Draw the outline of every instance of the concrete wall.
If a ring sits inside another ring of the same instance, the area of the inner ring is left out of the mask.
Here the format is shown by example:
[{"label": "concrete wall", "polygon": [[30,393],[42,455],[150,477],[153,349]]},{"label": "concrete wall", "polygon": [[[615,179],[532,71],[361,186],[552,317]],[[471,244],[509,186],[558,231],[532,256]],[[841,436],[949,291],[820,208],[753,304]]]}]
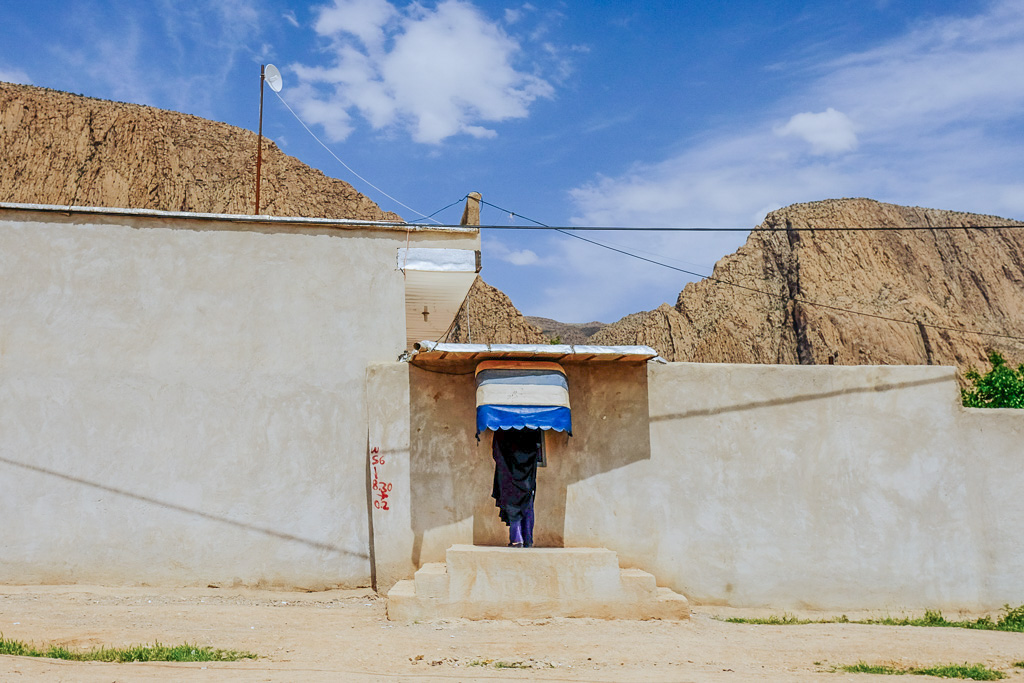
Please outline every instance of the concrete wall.
[{"label": "concrete wall", "polygon": [[[363,392],[368,364],[395,360],[405,346],[403,277],[396,267],[396,250],[408,244],[405,231],[233,223],[184,217],[82,215],[5,209],[0,217],[0,565],[0,582],[47,582],[272,584],[308,587],[367,584],[370,574],[366,479],[367,418]],[[437,231],[410,234],[411,245],[478,249],[479,236]]]},{"label": "concrete wall", "polygon": [[[400,231],[232,223],[185,217],[70,215],[4,209],[0,220],[0,582],[231,583],[316,587],[369,584],[371,546],[382,591],[455,543],[504,544],[507,538],[490,495],[493,472],[488,434],[476,442],[473,374],[439,374],[394,361],[405,345],[404,285],[394,257],[408,237]],[[1024,412],[963,410],[952,369],[928,367],[822,367],[595,363],[566,365],[576,436],[548,435],[549,466],[539,472],[537,538],[539,545],[600,546],[617,550],[624,565],[640,567],[695,601],[767,607],[992,609],[1024,601],[1024,467]],[[409,235],[410,245],[477,249],[479,236],[439,231]],[[391,484],[385,507],[373,481]]]},{"label": "concrete wall", "polygon": [[565,519],[565,544],[605,546],[618,551],[623,562],[654,573],[659,582],[699,602],[776,608],[886,608],[995,609],[1024,600],[1024,411],[962,409],[953,369],[937,367],[839,367],[707,365],[677,364],[649,366],[651,457],[570,484]]}]

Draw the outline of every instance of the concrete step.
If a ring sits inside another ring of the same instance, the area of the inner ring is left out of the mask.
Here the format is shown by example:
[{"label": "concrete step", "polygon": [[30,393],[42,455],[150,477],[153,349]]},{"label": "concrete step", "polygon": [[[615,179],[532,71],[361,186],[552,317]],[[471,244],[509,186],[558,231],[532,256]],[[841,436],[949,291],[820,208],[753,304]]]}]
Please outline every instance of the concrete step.
[{"label": "concrete step", "polygon": [[653,575],[638,569],[620,569],[616,552],[602,548],[518,548],[454,545],[446,551],[446,563],[427,563],[416,572],[413,579],[398,582],[388,594],[388,618],[399,621],[429,620],[449,618],[494,619],[573,617],[636,619],[685,619],[690,615],[687,599],[667,588],[659,588]]}]

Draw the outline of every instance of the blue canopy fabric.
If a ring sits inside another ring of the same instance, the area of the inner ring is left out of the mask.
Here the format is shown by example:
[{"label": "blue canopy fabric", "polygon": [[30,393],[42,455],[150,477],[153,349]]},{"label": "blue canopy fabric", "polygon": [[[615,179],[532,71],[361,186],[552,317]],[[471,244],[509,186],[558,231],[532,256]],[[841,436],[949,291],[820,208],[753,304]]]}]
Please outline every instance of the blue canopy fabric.
[{"label": "blue canopy fabric", "polygon": [[486,361],[479,364],[476,372],[477,386],[477,434],[488,429],[495,431],[505,429],[535,429],[561,431],[572,434],[568,386],[563,369],[558,364],[549,362],[511,361]]},{"label": "blue canopy fabric", "polygon": [[490,429],[494,431],[505,429],[522,429],[526,428],[566,432],[571,434],[571,411],[568,407],[556,406],[515,406],[485,405],[477,407],[477,433]]}]

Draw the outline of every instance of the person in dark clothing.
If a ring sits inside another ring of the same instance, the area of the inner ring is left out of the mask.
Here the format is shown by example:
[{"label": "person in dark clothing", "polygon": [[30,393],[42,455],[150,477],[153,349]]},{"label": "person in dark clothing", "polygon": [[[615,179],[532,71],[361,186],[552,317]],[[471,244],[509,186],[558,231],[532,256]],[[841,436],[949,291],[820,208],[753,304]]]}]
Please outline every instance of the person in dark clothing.
[{"label": "person in dark clothing", "polygon": [[513,547],[531,547],[533,543],[534,509],[537,464],[541,454],[541,442],[542,434],[539,429],[504,429],[493,432],[492,453],[495,463],[495,472],[492,494],[500,511],[500,518],[509,528],[509,545]]}]

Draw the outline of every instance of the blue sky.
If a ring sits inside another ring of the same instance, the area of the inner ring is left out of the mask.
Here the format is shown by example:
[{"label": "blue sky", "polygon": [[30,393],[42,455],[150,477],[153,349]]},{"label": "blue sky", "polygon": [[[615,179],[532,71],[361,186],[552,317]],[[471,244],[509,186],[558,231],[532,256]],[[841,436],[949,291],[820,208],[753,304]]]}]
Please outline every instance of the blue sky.
[{"label": "blue sky", "polygon": [[[409,208],[400,206],[350,174],[313,140],[268,89],[263,130],[288,153],[334,177],[344,178],[379,204],[413,221],[477,190],[487,201],[551,225],[698,226],[753,227],[767,211],[796,202],[862,196],[903,204],[1024,218],[1024,0],[834,0],[830,2],[533,2],[338,0],[320,3],[237,0],[36,2],[7,8],[0,52],[0,79],[150,105],[257,129],[259,63],[274,63],[283,73],[282,97],[347,165]],[[674,300],[689,277],[552,233],[508,231],[484,233],[484,278],[506,292],[525,313],[570,321],[611,320]],[[702,273],[744,242],[745,233],[613,233],[589,236]],[[485,224],[526,225],[525,219],[485,207]],[[444,222],[458,222],[460,205],[435,217]]]}]

